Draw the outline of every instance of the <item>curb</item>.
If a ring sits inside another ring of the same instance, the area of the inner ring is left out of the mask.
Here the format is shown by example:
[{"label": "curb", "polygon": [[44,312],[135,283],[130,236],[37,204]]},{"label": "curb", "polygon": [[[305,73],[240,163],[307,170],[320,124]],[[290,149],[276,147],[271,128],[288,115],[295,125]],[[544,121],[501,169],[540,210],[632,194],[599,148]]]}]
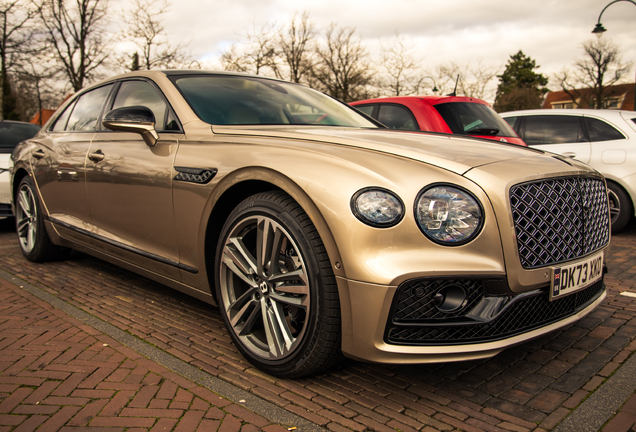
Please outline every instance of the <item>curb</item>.
[{"label": "curb", "polygon": [[327,430],[303,418],[203,371],[149,344],[141,339],[131,335],[104,321],[50,294],[39,288],[0,269],[0,278],[5,280],[17,286],[63,312],[93,328],[98,330],[160,365],[189,380],[268,419],[273,422],[296,427],[295,431],[304,432],[326,432]]},{"label": "curb", "polygon": [[572,431],[581,432],[595,432],[600,430],[603,425],[615,415],[617,411],[630,397],[636,390],[636,356],[632,355],[618,370],[595,391],[553,430],[553,432],[568,432]]}]

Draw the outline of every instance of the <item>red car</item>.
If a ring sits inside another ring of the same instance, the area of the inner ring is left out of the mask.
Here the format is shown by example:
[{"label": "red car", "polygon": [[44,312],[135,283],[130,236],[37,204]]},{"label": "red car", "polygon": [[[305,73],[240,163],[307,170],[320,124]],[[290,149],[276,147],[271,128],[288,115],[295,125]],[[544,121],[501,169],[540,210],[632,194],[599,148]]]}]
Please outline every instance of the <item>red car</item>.
[{"label": "red car", "polygon": [[493,110],[487,102],[476,98],[452,96],[397,96],[353,102],[349,104],[391,129],[439,132],[443,133],[467,135],[526,146],[524,142],[506,122]]}]

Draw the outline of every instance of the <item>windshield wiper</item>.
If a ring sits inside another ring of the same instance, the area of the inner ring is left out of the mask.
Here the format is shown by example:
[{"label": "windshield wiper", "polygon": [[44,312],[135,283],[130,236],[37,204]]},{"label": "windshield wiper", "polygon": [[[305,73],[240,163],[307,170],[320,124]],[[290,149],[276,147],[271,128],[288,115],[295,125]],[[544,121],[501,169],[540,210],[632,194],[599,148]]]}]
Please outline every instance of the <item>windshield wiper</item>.
[{"label": "windshield wiper", "polygon": [[475,128],[464,132],[468,134],[475,135],[482,135],[493,136],[497,135],[500,131],[500,129],[494,128]]}]

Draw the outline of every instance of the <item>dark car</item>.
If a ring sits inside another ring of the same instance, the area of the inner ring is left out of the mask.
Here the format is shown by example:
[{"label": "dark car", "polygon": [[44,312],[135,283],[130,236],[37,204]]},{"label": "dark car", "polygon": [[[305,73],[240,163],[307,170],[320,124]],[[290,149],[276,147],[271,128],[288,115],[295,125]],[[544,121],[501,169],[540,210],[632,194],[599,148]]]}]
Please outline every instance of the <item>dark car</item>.
[{"label": "dark car", "polygon": [[364,100],[350,103],[354,107],[391,129],[418,131],[426,131],[465,135],[473,137],[483,138],[525,146],[523,140],[519,138],[515,131],[483,100],[469,97],[447,96],[397,96],[392,97]]}]

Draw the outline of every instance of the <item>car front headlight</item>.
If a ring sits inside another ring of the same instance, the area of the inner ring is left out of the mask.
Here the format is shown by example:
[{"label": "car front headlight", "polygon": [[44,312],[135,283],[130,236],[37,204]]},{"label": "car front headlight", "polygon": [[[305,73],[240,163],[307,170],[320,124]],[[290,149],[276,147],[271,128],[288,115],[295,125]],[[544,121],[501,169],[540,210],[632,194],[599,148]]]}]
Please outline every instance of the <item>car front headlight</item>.
[{"label": "car front headlight", "polygon": [[467,243],[477,236],[483,224],[483,213],[481,205],[478,200],[469,193],[455,186],[445,185],[432,185],[421,191],[415,203],[415,217],[422,232],[434,242],[446,245],[459,245]]},{"label": "car front headlight", "polygon": [[377,228],[384,228],[393,226],[399,223],[404,216],[404,206],[400,198],[391,192],[387,190],[379,188],[366,188],[357,192],[351,199],[351,208],[354,215],[364,223]]}]

